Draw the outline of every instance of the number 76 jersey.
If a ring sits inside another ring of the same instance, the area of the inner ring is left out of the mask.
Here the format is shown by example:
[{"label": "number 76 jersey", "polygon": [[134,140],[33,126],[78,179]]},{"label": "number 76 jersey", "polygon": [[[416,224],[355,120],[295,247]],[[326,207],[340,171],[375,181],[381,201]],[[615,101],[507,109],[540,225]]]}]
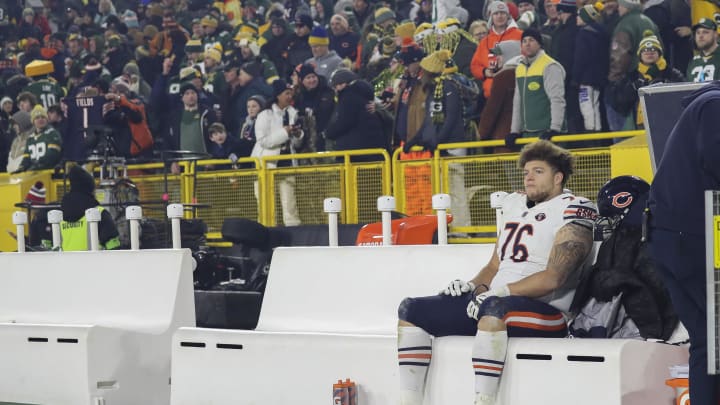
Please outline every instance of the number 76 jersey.
[{"label": "number 76 jersey", "polygon": [[527,202],[527,196],[523,193],[513,193],[506,197],[502,206],[504,224],[498,239],[497,252],[500,261],[499,270],[492,282],[492,289],[524,278],[537,272],[545,270],[557,231],[564,225],[573,222],[592,228],[597,212],[596,205],[586,198],[575,196],[569,193],[563,193],[550,200],[528,207]]}]

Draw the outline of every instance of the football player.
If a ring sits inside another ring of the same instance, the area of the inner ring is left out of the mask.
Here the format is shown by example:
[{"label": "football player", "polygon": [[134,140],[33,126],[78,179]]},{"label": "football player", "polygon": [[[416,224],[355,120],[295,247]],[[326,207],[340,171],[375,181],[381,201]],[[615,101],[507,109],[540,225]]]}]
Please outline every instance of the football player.
[{"label": "football player", "polygon": [[437,295],[417,298],[406,298],[399,306],[398,345],[402,404],[422,404],[426,376],[431,357],[431,336],[463,335],[475,337],[472,352],[472,362],[475,375],[476,405],[494,404],[499,379],[504,366],[508,337],[566,337],[569,309],[581,269],[590,256],[593,242],[593,221],[597,214],[595,205],[589,200],[563,191],[573,171],[573,157],[569,152],[547,141],[539,141],[525,146],[520,154],[519,165],[523,172],[525,191],[511,194],[505,198],[502,208],[504,222],[493,256],[481,271],[470,281],[455,280]]}]

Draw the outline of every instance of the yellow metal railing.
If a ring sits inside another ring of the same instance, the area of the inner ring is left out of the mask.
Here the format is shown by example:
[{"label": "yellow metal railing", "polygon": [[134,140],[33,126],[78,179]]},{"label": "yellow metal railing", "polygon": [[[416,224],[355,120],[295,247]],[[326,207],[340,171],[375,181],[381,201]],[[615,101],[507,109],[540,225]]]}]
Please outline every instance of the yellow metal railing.
[{"label": "yellow metal railing", "polygon": [[[165,203],[183,203],[188,205],[186,217],[196,217],[205,221],[211,234],[218,236],[225,217],[238,217],[257,220],[266,226],[285,225],[282,188],[293,187],[297,218],[301,224],[326,224],[327,218],[323,211],[323,199],[330,197],[340,197],[343,203],[340,223],[367,223],[381,220],[375,206],[379,195],[395,195],[398,210],[409,215],[432,214],[431,198],[434,193],[449,193],[453,198],[451,233],[475,236],[463,242],[488,242],[494,240],[495,213],[489,206],[489,193],[500,190],[513,191],[522,188],[521,172],[517,167],[517,153],[483,154],[478,151],[505,145],[501,139],[439,146],[430,158],[415,160],[400,160],[400,149],[391,155],[382,149],[271,156],[262,159],[246,158],[239,160],[234,167],[228,160],[182,161],[182,174],[167,174],[162,163],[128,165],[128,175],[137,186],[141,202],[151,202],[144,209],[145,217],[165,219]],[[555,136],[553,141],[571,149],[576,159],[576,172],[567,186],[575,193],[593,199],[604,182],[619,174],[638,174],[650,182],[649,157],[642,130],[616,133]],[[7,217],[37,178],[45,180],[48,201],[61,201],[65,188],[62,177],[50,180],[51,171],[16,176],[2,175],[0,179],[6,194],[0,209]],[[587,145],[588,141],[620,138],[633,139],[604,147],[573,149],[573,145]],[[445,156],[444,150],[464,148],[471,152],[466,156]],[[0,251],[15,248],[0,236]],[[534,142],[535,138],[519,139],[518,145]]]}]

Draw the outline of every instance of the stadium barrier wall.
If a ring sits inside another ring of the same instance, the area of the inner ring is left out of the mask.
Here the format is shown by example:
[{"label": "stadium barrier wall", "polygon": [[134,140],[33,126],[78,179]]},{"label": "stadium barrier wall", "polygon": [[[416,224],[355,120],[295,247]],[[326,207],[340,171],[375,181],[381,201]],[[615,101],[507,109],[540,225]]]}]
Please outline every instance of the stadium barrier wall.
[{"label": "stadium barrier wall", "polygon": [[[147,218],[164,219],[164,202],[198,204],[186,212],[188,218],[197,217],[206,221],[210,233],[219,234],[224,217],[238,217],[256,220],[266,226],[282,225],[279,183],[284,179],[292,178],[301,224],[327,224],[327,217],[322,210],[323,198],[338,197],[344,200],[339,222],[348,224],[375,222],[381,220],[375,206],[378,195],[395,195],[398,211],[412,215],[431,214],[431,196],[436,193],[450,193],[457,204],[450,211],[457,220],[450,227],[451,243],[454,235],[473,236],[458,240],[464,243],[494,243],[494,211],[489,208],[487,199],[490,192],[496,190],[514,190],[523,186],[520,172],[516,167],[517,153],[491,154],[492,148],[504,145],[502,141],[481,141],[439,146],[430,159],[401,160],[399,149],[391,157],[381,150],[345,151],[271,157],[262,159],[244,158],[237,161],[235,170],[229,160],[213,160],[179,163],[185,169],[181,175],[167,174],[167,187],[162,163],[129,166],[128,173],[139,189],[141,201],[148,201],[144,211]],[[571,149],[577,160],[577,172],[568,186],[577,194],[593,199],[604,182],[617,175],[634,174],[652,181],[647,144],[642,130],[612,133],[556,136],[552,140],[570,148],[578,142],[598,141],[627,137],[631,138],[608,147]],[[41,176],[47,180],[48,201],[59,201],[67,188],[63,179],[50,180],[50,171],[15,176],[0,175],[0,195],[7,196],[0,200],[0,210],[14,211],[13,204],[22,200],[33,182],[30,177]],[[468,148],[471,153],[465,157],[443,156],[442,151],[456,147]],[[6,232],[0,235],[0,250],[15,250],[15,243]],[[301,166],[270,168],[267,164],[295,160]],[[0,217],[0,227],[10,230],[14,229],[8,215]],[[374,157],[379,160],[370,162],[356,162],[358,157]],[[521,145],[536,140],[528,138],[517,141]]]},{"label": "stadium barrier wall", "polygon": [[[348,377],[359,384],[359,404],[386,405],[398,403],[397,329],[397,308],[403,297],[435,294],[454,278],[469,279],[489,260],[494,245],[472,245],[312,248],[279,248],[275,251],[258,328],[254,331],[180,328],[173,338],[171,405],[187,405],[205,402],[215,404],[322,403],[331,401],[332,383]],[[675,394],[664,383],[669,365],[685,363],[688,356],[686,348],[642,341],[567,339],[511,339],[499,396],[500,404],[522,405],[544,403],[575,405],[580,400],[587,405],[669,403]],[[445,337],[434,339],[425,405],[472,403],[474,396],[471,357],[473,337]]]},{"label": "stadium barrier wall", "polygon": [[177,328],[195,325],[192,273],[192,259],[188,250],[148,250],[136,251],[1,253],[0,285],[0,402],[66,405],[94,405],[103,404],[134,405],[141,404],[166,405],[169,401],[170,353],[171,337]]}]

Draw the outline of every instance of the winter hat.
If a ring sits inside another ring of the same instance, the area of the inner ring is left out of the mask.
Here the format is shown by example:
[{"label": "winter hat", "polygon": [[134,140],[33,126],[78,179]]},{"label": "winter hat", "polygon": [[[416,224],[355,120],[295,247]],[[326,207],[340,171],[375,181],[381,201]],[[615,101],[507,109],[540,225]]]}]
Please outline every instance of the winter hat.
[{"label": "winter hat", "polygon": [[339,68],[331,75],[330,79],[330,83],[331,87],[342,84],[347,83],[351,83],[359,77],[355,73],[348,69],[344,68]]},{"label": "winter hat", "polygon": [[33,127],[31,119],[30,113],[23,111],[19,111],[12,115],[13,121],[18,124],[19,130],[20,133],[24,133],[30,131]]},{"label": "winter hat", "polygon": [[449,19],[452,18],[457,20],[462,27],[466,27],[470,17],[468,12],[465,8],[457,6],[459,7],[454,7],[449,10],[447,15]]},{"label": "winter hat", "polygon": [[381,24],[388,21],[396,18],[395,13],[389,8],[385,7],[381,7],[376,10],[374,14],[375,20],[375,24]]},{"label": "winter hat", "polygon": [[712,19],[706,18],[701,18],[696,24],[692,26],[692,30],[694,31],[698,28],[703,28],[715,31],[717,30],[717,25]]},{"label": "winter hat", "polygon": [[256,62],[252,61],[254,62],[249,62],[245,63],[241,66],[241,70],[243,71],[254,78],[262,76],[263,71],[263,67],[260,63]]},{"label": "winter hat", "polygon": [[84,193],[92,195],[92,194],[95,189],[95,181],[91,174],[81,167],[82,166],[74,165],[67,174],[68,179],[70,184],[70,191],[73,192]]},{"label": "winter hat", "polygon": [[519,7],[520,4],[526,3],[534,5],[536,4],[532,1],[534,0],[517,0],[516,3]]},{"label": "winter hat", "polygon": [[116,87],[119,92],[124,93],[128,92],[130,89],[132,85],[128,78],[126,76],[122,75],[117,77],[113,80],[111,84]]},{"label": "winter hat", "polygon": [[182,97],[184,95],[186,91],[191,90],[195,92],[197,95],[198,91],[196,87],[195,86],[195,85],[188,81],[183,83],[180,87],[179,93]]},{"label": "winter hat", "polygon": [[618,0],[618,4],[626,8],[631,10],[634,9],[641,9],[642,7],[642,2],[639,0]]},{"label": "winter hat", "polygon": [[205,50],[204,55],[205,58],[209,58],[213,60],[218,63],[220,63],[222,59],[222,54],[219,50],[214,47],[209,47],[209,48]]},{"label": "winter hat", "polygon": [[649,50],[656,50],[662,56],[663,50],[661,43],[655,35],[651,35],[643,38],[640,42],[637,52],[638,56],[644,51]]},{"label": "winter hat", "polygon": [[295,18],[295,26],[304,26],[310,28],[314,27],[313,26],[313,22],[312,17],[306,14],[297,14]]},{"label": "winter hat", "polygon": [[261,109],[264,109],[267,105],[267,100],[261,95],[257,94],[250,97],[249,97],[248,101],[252,100],[258,103],[259,104]]},{"label": "winter hat", "polygon": [[563,12],[568,13],[575,14],[577,10],[577,4],[575,0],[560,0],[556,7],[558,12]]},{"label": "winter hat", "polygon": [[[439,74],[443,73],[447,69],[451,69],[454,67],[454,63],[451,58],[451,52],[445,49],[441,49],[432,53],[421,60],[420,65],[425,71],[432,73]],[[457,68],[455,66],[455,71]]]},{"label": "winter hat", "polygon": [[583,21],[587,24],[590,24],[594,22],[598,22],[601,20],[602,16],[600,12],[604,9],[604,5],[600,2],[598,2],[593,5],[591,4],[585,5],[578,10],[578,14]]},{"label": "winter hat", "polygon": [[327,31],[322,26],[317,26],[313,28],[308,40],[309,46],[329,46],[329,39]]},{"label": "winter hat", "polygon": [[192,39],[188,41],[187,41],[185,45],[185,52],[188,53],[198,53],[203,52],[203,47],[202,42],[198,39]]},{"label": "winter hat", "polygon": [[30,189],[25,198],[25,201],[32,204],[45,204],[46,200],[46,190],[42,181],[37,181]]},{"label": "winter hat", "polygon": [[250,37],[251,38],[246,38],[240,39],[237,44],[241,47],[248,47],[253,55],[255,55],[255,56],[260,54],[260,47],[257,42],[254,38]]},{"label": "winter hat", "polygon": [[413,63],[418,62],[424,58],[425,54],[418,44],[414,42],[411,38],[404,38],[399,54],[399,58],[405,66],[409,65]]},{"label": "winter hat", "polygon": [[45,109],[41,104],[37,104],[32,110],[30,114],[31,114],[31,121],[34,123],[35,120],[39,118],[43,118],[47,119],[48,117],[47,111]]},{"label": "winter hat", "polygon": [[151,24],[147,24],[143,29],[143,37],[146,39],[151,39],[155,37],[158,33],[158,28]]},{"label": "winter hat", "polygon": [[10,97],[6,96],[1,99],[0,100],[0,109],[5,103],[10,102],[12,103],[13,101]]},{"label": "winter hat", "polygon": [[212,27],[217,28],[218,26],[218,20],[216,19],[212,16],[206,15],[200,21],[200,22],[203,27],[207,26],[208,27]]},{"label": "winter hat", "polygon": [[492,15],[499,12],[503,12],[509,15],[510,15],[510,12],[508,8],[507,4],[502,1],[496,0],[491,3],[488,7],[488,18],[493,16]]},{"label": "winter hat", "polygon": [[44,60],[34,60],[25,66],[25,75],[28,77],[33,77],[53,73],[54,69],[52,62]]},{"label": "winter hat", "polygon": [[127,27],[128,28],[139,28],[138,18],[136,13],[133,11],[129,9],[128,9],[120,16],[122,17],[122,21]]},{"label": "winter hat", "polygon": [[33,9],[29,7],[28,7],[24,9],[22,13],[22,17],[29,16],[27,15],[34,16],[35,14],[35,13]]},{"label": "winter hat", "polygon": [[416,29],[414,34],[414,38],[413,38],[416,43],[421,43],[424,38],[434,33],[434,29],[431,23],[424,22],[419,25]]},{"label": "winter hat", "polygon": [[409,20],[405,20],[397,26],[394,31],[395,35],[403,39],[408,38],[412,39],[416,29],[414,22]]},{"label": "winter hat", "polygon": [[288,90],[292,90],[292,86],[282,79],[277,79],[272,83],[273,95],[273,100],[276,100],[278,96],[280,96],[284,91]]},{"label": "winter hat", "polygon": [[180,81],[192,80],[193,79],[198,78],[202,78],[202,73],[199,69],[194,66],[189,66],[181,69],[179,73],[179,77]]},{"label": "winter hat", "polygon": [[139,68],[137,64],[135,62],[131,61],[126,64],[123,68],[122,74],[126,74],[131,76],[134,75],[139,76],[140,74]]},{"label": "winter hat", "polygon": [[461,28],[460,23],[457,19],[453,18],[448,18],[444,20],[437,23],[437,32],[440,34],[448,34],[456,31]]},{"label": "winter hat", "polygon": [[523,39],[527,37],[531,37],[537,41],[539,43],[540,47],[543,47],[543,43],[542,34],[537,29],[533,28],[527,28],[522,34],[521,39]]},{"label": "winter hat", "polygon": [[107,44],[109,49],[110,48],[117,48],[121,46],[123,41],[122,42],[122,38],[118,35],[111,35],[108,39]]},{"label": "winter hat", "polygon": [[301,81],[303,79],[310,74],[316,74],[317,76],[314,65],[310,63],[303,63],[297,71],[298,76]]}]

